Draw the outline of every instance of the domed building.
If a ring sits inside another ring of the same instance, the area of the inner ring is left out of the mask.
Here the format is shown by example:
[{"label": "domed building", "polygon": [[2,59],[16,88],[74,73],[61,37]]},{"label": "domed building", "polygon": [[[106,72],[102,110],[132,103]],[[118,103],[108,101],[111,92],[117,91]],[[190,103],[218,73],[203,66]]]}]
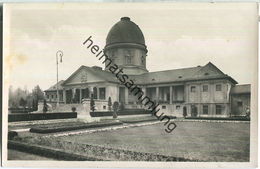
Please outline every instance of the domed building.
[{"label": "domed building", "polygon": [[[61,111],[73,105],[77,107],[77,111],[85,113],[90,111],[90,98],[93,97],[97,112],[105,111],[109,111],[108,101],[110,97],[113,102],[120,102],[127,109],[150,109],[155,106],[159,111],[172,116],[182,117],[186,114],[188,116],[223,117],[229,117],[233,111],[231,108],[231,102],[233,94],[238,95],[239,91],[248,91],[249,86],[239,86],[234,79],[223,72],[210,62],[203,66],[197,66],[180,69],[175,69],[153,72],[148,72],[146,62],[148,51],[145,42],[145,38],[139,26],[132,21],[129,17],[123,17],[109,30],[106,40],[104,51],[94,44],[94,38],[90,37],[82,44],[89,50],[91,55],[104,63],[105,69],[96,66],[90,67],[83,65],[65,80],[60,81],[58,85],[59,94],[58,98],[56,84],[45,91],[47,101],[50,103],[55,103],[59,100]],[[250,94],[245,99],[236,98],[236,102],[240,99],[240,108],[233,114],[240,115],[244,115],[244,107],[250,106]]]},{"label": "domed building", "polygon": [[145,41],[144,36],[141,30],[138,25],[131,21],[129,17],[122,17],[121,20],[112,27],[107,36],[106,41],[105,52],[110,59],[121,68],[123,68],[125,73],[130,75],[134,75],[141,74],[148,72],[146,68],[146,64],[147,48],[145,44]]}]

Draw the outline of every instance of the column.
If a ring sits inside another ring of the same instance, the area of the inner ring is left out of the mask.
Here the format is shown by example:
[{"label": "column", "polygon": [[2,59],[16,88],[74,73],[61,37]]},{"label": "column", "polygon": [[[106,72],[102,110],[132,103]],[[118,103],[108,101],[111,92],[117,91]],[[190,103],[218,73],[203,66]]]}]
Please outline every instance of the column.
[{"label": "column", "polygon": [[125,103],[128,104],[128,88],[125,87]]},{"label": "column", "polygon": [[172,88],[174,87],[170,86],[170,104],[172,104],[172,97],[173,93],[171,92],[173,91]]},{"label": "column", "polygon": [[143,97],[147,96],[146,95],[146,88],[144,87],[142,87]]},{"label": "column", "polygon": [[67,90],[63,89],[63,101],[66,105],[66,91]]},{"label": "column", "polygon": [[82,99],[82,89],[78,89],[80,90],[80,94],[79,103],[81,103]]},{"label": "column", "polygon": [[156,87],[156,101],[159,102],[159,87]]}]

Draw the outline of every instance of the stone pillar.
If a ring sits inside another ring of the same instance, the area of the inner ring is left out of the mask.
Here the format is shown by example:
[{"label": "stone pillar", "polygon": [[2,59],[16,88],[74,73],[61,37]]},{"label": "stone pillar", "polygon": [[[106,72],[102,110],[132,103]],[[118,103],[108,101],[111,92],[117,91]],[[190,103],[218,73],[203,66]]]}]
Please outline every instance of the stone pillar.
[{"label": "stone pillar", "polygon": [[125,87],[125,103],[128,104],[128,88]]},{"label": "stone pillar", "polygon": [[66,105],[66,91],[67,90],[63,89],[63,101]]},{"label": "stone pillar", "polygon": [[156,101],[159,102],[159,87],[156,87]]},{"label": "stone pillar", "polygon": [[170,95],[170,104],[172,104],[172,99],[173,101],[172,97],[173,95],[172,90],[173,92],[173,88],[174,87],[170,86],[170,91],[169,89]]}]

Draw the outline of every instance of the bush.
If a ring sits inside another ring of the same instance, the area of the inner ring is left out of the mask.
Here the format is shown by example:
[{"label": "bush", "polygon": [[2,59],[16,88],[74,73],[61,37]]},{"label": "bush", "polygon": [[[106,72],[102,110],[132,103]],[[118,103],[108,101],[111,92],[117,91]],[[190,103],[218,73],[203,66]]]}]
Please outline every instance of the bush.
[{"label": "bush", "polygon": [[93,96],[93,94],[91,94],[90,107],[91,111],[94,112],[95,110],[95,104]]},{"label": "bush", "polygon": [[76,111],[76,107],[72,107],[71,109],[73,113],[74,112]]},{"label": "bush", "polygon": [[44,98],[43,109],[43,113],[46,113],[48,110],[48,106],[45,99]]},{"label": "bush", "polygon": [[12,140],[14,137],[18,136],[18,133],[15,131],[8,131],[8,140]]},{"label": "bush", "polygon": [[117,116],[117,112],[119,108],[119,104],[116,100],[113,104],[113,110],[114,110],[113,114],[113,118],[117,118],[118,114]]}]

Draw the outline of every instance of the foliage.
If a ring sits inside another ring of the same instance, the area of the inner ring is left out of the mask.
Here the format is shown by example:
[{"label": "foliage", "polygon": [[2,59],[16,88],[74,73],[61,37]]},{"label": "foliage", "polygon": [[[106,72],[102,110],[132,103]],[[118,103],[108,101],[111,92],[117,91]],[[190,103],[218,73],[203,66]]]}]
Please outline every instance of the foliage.
[{"label": "foliage", "polygon": [[112,109],[112,104],[111,97],[109,97],[108,100],[108,108],[110,112]]},{"label": "foliage", "polygon": [[119,108],[119,102],[115,101],[113,104],[113,111],[114,109],[113,114],[113,118],[117,118],[117,112]]},{"label": "foliage", "polygon": [[[39,85],[38,85],[33,88],[32,92],[29,92],[25,86],[24,89],[19,88],[15,89],[14,90],[12,86],[9,87],[9,97],[8,104],[10,108],[17,108],[20,106],[24,107],[24,103],[26,102],[26,106],[30,108],[33,108],[36,112],[38,109],[38,100],[43,100],[44,98],[44,94]],[[21,99],[22,98],[26,101],[21,101]],[[21,103],[23,104],[20,104]]]},{"label": "foliage", "polygon": [[73,113],[74,112],[76,111],[76,107],[72,107],[71,109]]},{"label": "foliage", "polygon": [[21,98],[19,102],[19,105],[25,108],[27,104],[27,101],[23,98]]},{"label": "foliage", "polygon": [[91,111],[94,112],[95,110],[95,102],[93,96],[93,94],[91,94],[90,107]]},{"label": "foliage", "polygon": [[43,109],[43,113],[46,113],[48,110],[48,106],[45,99],[44,98]]}]

